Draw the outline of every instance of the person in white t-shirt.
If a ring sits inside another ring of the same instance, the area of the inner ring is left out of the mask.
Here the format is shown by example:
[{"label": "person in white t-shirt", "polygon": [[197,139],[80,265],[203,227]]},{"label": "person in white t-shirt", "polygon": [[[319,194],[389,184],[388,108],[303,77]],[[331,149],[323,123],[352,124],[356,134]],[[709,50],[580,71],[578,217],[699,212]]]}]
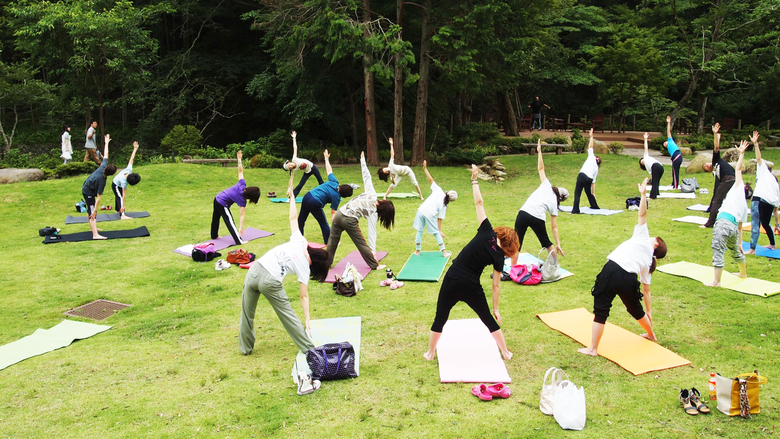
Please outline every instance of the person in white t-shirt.
[{"label": "person in white t-shirt", "polygon": [[283,168],[288,171],[292,171],[297,169],[303,171],[302,177],[298,184],[293,190],[294,198],[298,195],[311,175],[315,176],[319,185],[324,183],[318,168],[309,160],[297,157],[297,131],[292,131],[291,135],[293,143],[293,156],[291,160],[284,163]]},{"label": "person in white t-shirt", "polygon": [[739,273],[734,274],[740,277],[747,278],[745,254],[742,245],[742,225],[747,219],[748,209],[746,201],[753,194],[750,186],[744,183],[741,168],[744,161],[744,152],[750,144],[744,140],[739,145],[739,157],[735,171],[735,179],[734,184],[727,194],[720,208],[713,230],[712,244],[714,275],[714,281],[704,285],[719,287],[725,263],[725,254],[727,249],[739,267]]},{"label": "person in white t-shirt", "polygon": [[601,158],[594,154],[593,147],[594,142],[593,133],[592,127],[589,134],[590,138],[587,152],[588,156],[579,173],[577,179],[575,189],[574,202],[571,214],[577,214],[581,213],[579,208],[580,204],[581,193],[584,190],[588,199],[591,209],[599,209],[595,196],[595,185],[601,162]]},{"label": "person in white t-shirt", "polygon": [[760,234],[760,228],[763,227],[769,240],[769,245],[765,247],[771,249],[776,249],[774,232],[770,225],[772,214],[774,211],[775,221],[775,228],[778,228],[778,214],[777,209],[780,204],[780,188],[776,177],[772,174],[764,160],[762,160],[758,141],[759,135],[758,131],[754,131],[753,136],[750,138],[754,146],[757,161],[756,168],[756,182],[751,205],[751,229],[750,250],[745,254],[754,254]]},{"label": "person in white t-shirt", "polygon": [[[559,203],[567,199],[570,193],[564,188],[552,186],[546,176],[542,154],[541,141],[539,140],[537,145],[538,157],[538,171],[541,184],[529,197],[518,212],[514,228],[519,238],[520,248],[522,248],[526,231],[530,227],[536,235],[542,247],[547,249],[551,253],[556,250],[560,256],[565,256],[561,246],[557,222],[558,210]],[[550,240],[546,230],[546,216],[549,212],[551,219],[551,227],[555,243],[555,247]],[[513,266],[516,262],[516,255],[512,260]]]},{"label": "person in white t-shirt", "polygon": [[380,168],[377,172],[379,179],[385,182],[390,181],[390,185],[382,200],[386,200],[388,195],[392,192],[397,185],[402,181],[403,177],[409,177],[412,183],[415,187],[419,195],[421,200],[424,200],[420,187],[413,171],[409,166],[397,165],[394,162],[394,158],[393,139],[389,137],[388,141],[390,146],[390,161],[389,159],[388,167]]},{"label": "person in white t-shirt", "polygon": [[[647,222],[647,204],[646,187],[649,180],[645,179],[638,187],[641,197],[638,214],[638,223],[631,238],[618,246],[607,258],[607,262],[598,275],[592,291],[594,299],[594,318],[591,344],[585,348],[578,349],[578,353],[597,356],[599,346],[614,298],[619,296],[629,312],[646,332],[640,336],[656,342],[651,314],[651,295],[650,290],[651,276],[656,267],[656,260],[666,257],[667,249],[665,242],[659,237],[650,238]],[[644,299],[646,311],[642,307],[641,299]],[[640,294],[640,282],[643,287]]]},{"label": "person in white t-shirt", "polygon": [[112,184],[112,190],[115,196],[115,210],[120,213],[120,219],[132,219],[125,214],[126,210],[127,189],[128,185],[134,186],[140,182],[141,178],[139,174],[133,172],[133,161],[139,147],[138,141],[133,141],[133,151],[126,168],[118,172],[113,179]]},{"label": "person in white t-shirt", "polygon": [[649,155],[648,145],[649,133],[645,132],[644,135],[644,156],[639,161],[639,165],[642,170],[646,170],[650,175],[650,183],[652,186],[649,198],[652,199],[656,199],[660,193],[660,181],[664,173],[663,165],[654,158]]},{"label": "person in white t-shirt", "polygon": [[441,230],[442,221],[444,220],[449,202],[457,200],[458,196],[457,192],[453,190],[445,192],[436,184],[427,169],[427,161],[423,160],[423,169],[431,185],[432,194],[422,203],[418,209],[414,220],[413,227],[417,232],[415,241],[416,245],[416,255],[420,255],[423,233],[426,228],[430,234],[433,234],[444,257],[450,256],[451,252],[447,251],[443,239],[445,237]]},{"label": "person in white t-shirt", "polygon": [[60,157],[64,159],[64,164],[69,163],[72,159],[72,155],[73,151],[71,141],[71,137],[70,133],[71,127],[68,125],[64,125],[61,137],[61,147],[62,153]]}]

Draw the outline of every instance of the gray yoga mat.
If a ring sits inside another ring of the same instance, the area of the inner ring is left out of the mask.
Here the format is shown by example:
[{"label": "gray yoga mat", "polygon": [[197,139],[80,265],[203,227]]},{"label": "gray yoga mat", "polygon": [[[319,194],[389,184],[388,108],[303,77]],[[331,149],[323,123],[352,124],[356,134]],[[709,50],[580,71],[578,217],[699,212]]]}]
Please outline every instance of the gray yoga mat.
[{"label": "gray yoga mat", "polygon": [[111,328],[111,326],[93,324],[70,320],[65,320],[50,329],[38,329],[32,334],[16,341],[0,347],[0,370],[29,358],[59,349],[70,345],[74,340],[85,339]]},{"label": "gray yoga mat", "polygon": [[[120,213],[116,212],[117,213],[99,214],[95,217],[97,222],[114,221],[121,219]],[[65,225],[72,224],[88,223],[88,216],[74,216],[68,215],[65,221]],[[138,218],[148,217],[151,215],[149,213],[144,211],[145,212],[125,212],[125,215],[133,219]]]}]

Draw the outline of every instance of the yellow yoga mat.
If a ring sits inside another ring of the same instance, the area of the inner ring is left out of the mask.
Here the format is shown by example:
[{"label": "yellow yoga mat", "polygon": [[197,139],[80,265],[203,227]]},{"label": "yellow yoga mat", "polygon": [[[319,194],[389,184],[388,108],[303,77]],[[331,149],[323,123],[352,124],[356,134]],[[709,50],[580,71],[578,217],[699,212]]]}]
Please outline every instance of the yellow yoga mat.
[{"label": "yellow yoga mat", "polygon": [[[721,279],[721,287],[747,294],[756,295],[764,297],[768,297],[780,293],[780,283],[751,278],[744,279],[734,275],[724,270]],[[690,278],[704,283],[708,283],[714,281],[714,269],[710,266],[706,266],[682,261],[657,267],[657,270],[668,274]]]},{"label": "yellow yoga mat", "polygon": [[[599,355],[617,364],[635,375],[691,364],[691,362],[656,343],[648,340],[634,333],[607,322],[598,350]],[[537,315],[546,325],[572,338],[587,347],[590,343],[592,331],[593,315],[583,307],[569,310],[542,314]]]}]

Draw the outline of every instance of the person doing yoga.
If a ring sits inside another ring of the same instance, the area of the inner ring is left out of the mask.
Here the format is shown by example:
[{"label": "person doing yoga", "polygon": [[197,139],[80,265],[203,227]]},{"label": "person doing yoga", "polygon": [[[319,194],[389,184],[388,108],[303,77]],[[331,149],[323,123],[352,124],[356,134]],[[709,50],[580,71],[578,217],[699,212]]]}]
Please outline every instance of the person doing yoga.
[{"label": "person doing yoga", "polygon": [[734,274],[740,277],[747,278],[745,254],[742,245],[742,225],[747,219],[748,208],[746,200],[751,198],[752,190],[749,184],[744,183],[741,168],[744,161],[744,152],[750,144],[744,140],[739,145],[739,157],[735,171],[736,175],[734,184],[725,197],[713,228],[712,246],[714,274],[714,281],[704,285],[708,286],[719,287],[725,262],[725,254],[728,249],[732,257],[737,263],[739,267],[739,273]]},{"label": "person doing yoga", "polygon": [[301,179],[293,191],[294,197],[298,195],[311,175],[315,176],[320,186],[324,183],[319,170],[311,161],[297,157],[297,131],[292,131],[291,136],[293,140],[293,155],[292,159],[284,163],[283,168],[288,171],[292,171],[296,169],[303,171]]},{"label": "person doing yoga", "polygon": [[[514,229],[518,235],[520,249],[522,248],[526,231],[530,227],[536,235],[542,247],[547,249],[551,253],[556,250],[560,256],[565,256],[561,246],[557,222],[558,210],[559,203],[567,199],[569,194],[565,188],[552,186],[545,173],[541,144],[539,139],[537,146],[538,158],[538,172],[541,184],[529,197],[518,212]],[[551,227],[555,243],[555,247],[549,239],[546,228],[546,215],[549,211],[551,218]],[[516,256],[512,261],[512,265],[516,264]]]},{"label": "person doing yoga", "polygon": [[102,161],[100,165],[84,182],[82,188],[82,193],[87,209],[89,226],[94,240],[108,239],[99,234],[96,226],[97,206],[99,205],[107,181],[107,177],[113,175],[116,171],[116,165],[108,165],[109,148],[109,144],[111,140],[110,135],[106,134],[104,140],[104,152]]},{"label": "person doing yoga", "polygon": [[133,151],[126,168],[118,172],[113,179],[112,184],[112,190],[115,196],[115,210],[121,214],[121,219],[131,219],[129,216],[125,215],[126,210],[127,190],[128,185],[135,185],[139,183],[141,179],[140,175],[132,172],[133,170],[133,161],[139,146],[138,142],[136,140],[133,144]]},{"label": "person doing yoga", "polygon": [[[238,183],[224,190],[217,194],[214,200],[211,228],[211,239],[217,239],[219,236],[219,227],[220,217],[223,219],[236,245],[243,244],[242,236],[244,228],[245,216],[245,209],[248,201],[257,204],[260,195],[260,191],[258,187],[247,187],[244,178],[242,160],[242,151],[237,151],[238,171]],[[235,202],[240,208],[240,221],[238,229],[236,227],[230,208]]]},{"label": "person doing yoga", "polygon": [[[500,281],[505,258],[515,256],[520,248],[516,232],[508,227],[499,227],[493,228],[486,215],[477,177],[479,173],[478,167],[472,164],[471,182],[479,227],[476,236],[463,248],[446,273],[439,292],[435,317],[431,327],[429,349],[422,356],[427,360],[434,360],[435,350],[451,310],[458,302],[463,301],[475,312],[491,333],[502,353],[504,359],[509,360],[514,355],[507,348],[500,326],[502,322],[499,311]],[[486,266],[493,266],[492,291],[492,300],[493,310],[492,315],[479,279]]]},{"label": "person doing yoga", "polygon": [[300,215],[298,218],[299,230],[303,235],[305,223],[310,213],[316,219],[320,226],[323,238],[323,243],[327,245],[330,232],[330,227],[323,211],[324,206],[330,202],[331,208],[331,222],[336,213],[342,198],[352,197],[353,193],[353,187],[347,184],[340,185],[333,173],[329,160],[330,155],[327,149],[323,152],[328,180],[305,194],[303,198]]},{"label": "person doing yoga", "polygon": [[[387,230],[393,229],[395,212],[393,203],[388,200],[378,200],[365,159],[364,152],[361,152],[360,160],[364,187],[364,193],[352,199],[338,210],[333,218],[330,234],[327,245],[327,249],[329,256],[329,267],[332,263],[339,244],[341,234],[346,231],[360,252],[363,259],[371,269],[384,269],[386,265],[379,265],[376,256],[376,224],[378,220]],[[367,244],[359,227],[358,218],[366,218],[368,225],[368,244]]]},{"label": "person doing yoga", "polygon": [[666,116],[667,128],[667,136],[668,140],[664,142],[664,146],[666,147],[671,159],[673,171],[673,178],[672,187],[675,189],[679,189],[680,181],[679,179],[680,169],[682,162],[682,154],[678,146],[672,137],[671,128],[671,116]]},{"label": "person doing yoga", "polygon": [[415,187],[419,195],[421,200],[423,200],[421,189],[416,179],[414,172],[409,166],[397,165],[394,162],[394,158],[393,139],[389,137],[388,141],[390,146],[390,159],[387,167],[378,169],[377,173],[380,180],[386,182],[389,180],[391,183],[382,200],[386,200],[388,196],[401,181],[403,177],[408,176]]},{"label": "person doing yoga", "polygon": [[601,162],[601,158],[595,155],[593,149],[594,140],[593,135],[593,128],[591,128],[589,133],[590,137],[587,154],[589,154],[577,177],[572,214],[580,214],[580,200],[583,189],[588,199],[591,209],[599,209],[595,196],[595,185]]},{"label": "person doing yoga", "polygon": [[446,214],[447,207],[449,202],[457,200],[458,196],[457,192],[453,190],[445,192],[435,183],[427,168],[427,161],[423,160],[423,169],[431,185],[432,194],[422,203],[418,209],[414,220],[413,227],[417,232],[415,241],[416,245],[416,255],[420,255],[423,233],[427,226],[428,233],[433,234],[438,244],[443,257],[448,257],[451,253],[447,251],[443,241],[444,235],[441,231],[441,226]]},{"label": "person doing yoga", "polygon": [[[650,290],[651,276],[656,267],[657,260],[665,257],[667,250],[665,242],[659,237],[650,238],[647,222],[647,201],[646,190],[648,179],[644,180],[638,187],[641,197],[638,215],[638,223],[635,227],[632,237],[618,246],[614,251],[607,256],[607,262],[597,276],[592,292],[594,303],[594,317],[591,344],[585,348],[578,349],[578,353],[597,356],[599,344],[603,334],[605,325],[615,296],[619,296],[629,312],[646,332],[640,336],[656,342],[651,315],[651,295]],[[641,299],[644,299],[646,311],[642,308]],[[642,285],[642,293],[639,287],[640,281]]]},{"label": "person doing yoga", "polygon": [[642,170],[646,170],[650,175],[651,182],[649,182],[652,186],[649,198],[653,199],[657,198],[660,192],[660,181],[664,172],[663,165],[655,159],[649,155],[648,146],[649,133],[645,132],[644,135],[644,156],[639,161],[639,165]]},{"label": "person doing yoga", "polygon": [[745,254],[755,254],[758,239],[760,235],[761,226],[764,229],[769,240],[769,244],[766,248],[776,250],[774,233],[770,223],[773,211],[775,214],[775,225],[778,225],[777,207],[780,206],[780,189],[776,177],[772,174],[767,165],[765,160],[762,160],[758,141],[759,133],[756,130],[750,138],[753,144],[756,156],[756,181],[751,204],[751,229],[750,250]]},{"label": "person doing yoga", "polygon": [[721,206],[726,195],[733,186],[735,179],[735,170],[728,162],[722,159],[719,151],[720,135],[719,130],[721,126],[717,122],[712,128],[714,139],[714,147],[712,157],[712,163],[705,163],[702,167],[704,171],[713,173],[715,180],[712,198],[708,209],[709,215],[708,219],[702,228],[713,228]]}]

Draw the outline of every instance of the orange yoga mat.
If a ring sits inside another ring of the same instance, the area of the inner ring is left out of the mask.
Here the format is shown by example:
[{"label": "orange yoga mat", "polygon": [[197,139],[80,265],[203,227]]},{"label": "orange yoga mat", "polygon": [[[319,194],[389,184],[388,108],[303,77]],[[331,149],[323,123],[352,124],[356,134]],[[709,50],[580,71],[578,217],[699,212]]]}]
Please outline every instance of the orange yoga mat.
[{"label": "orange yoga mat", "polygon": [[[752,224],[750,223],[744,223],[742,229],[744,231],[752,231]],[[766,234],[766,230],[765,230],[762,225],[760,228],[760,232],[764,234]]]},{"label": "orange yoga mat", "polygon": [[[635,375],[691,364],[691,362],[656,343],[648,340],[634,333],[607,322],[598,350],[599,355],[617,364]],[[576,341],[586,346],[590,344],[592,331],[593,315],[583,307],[569,310],[536,315],[548,326],[572,338]]]}]

